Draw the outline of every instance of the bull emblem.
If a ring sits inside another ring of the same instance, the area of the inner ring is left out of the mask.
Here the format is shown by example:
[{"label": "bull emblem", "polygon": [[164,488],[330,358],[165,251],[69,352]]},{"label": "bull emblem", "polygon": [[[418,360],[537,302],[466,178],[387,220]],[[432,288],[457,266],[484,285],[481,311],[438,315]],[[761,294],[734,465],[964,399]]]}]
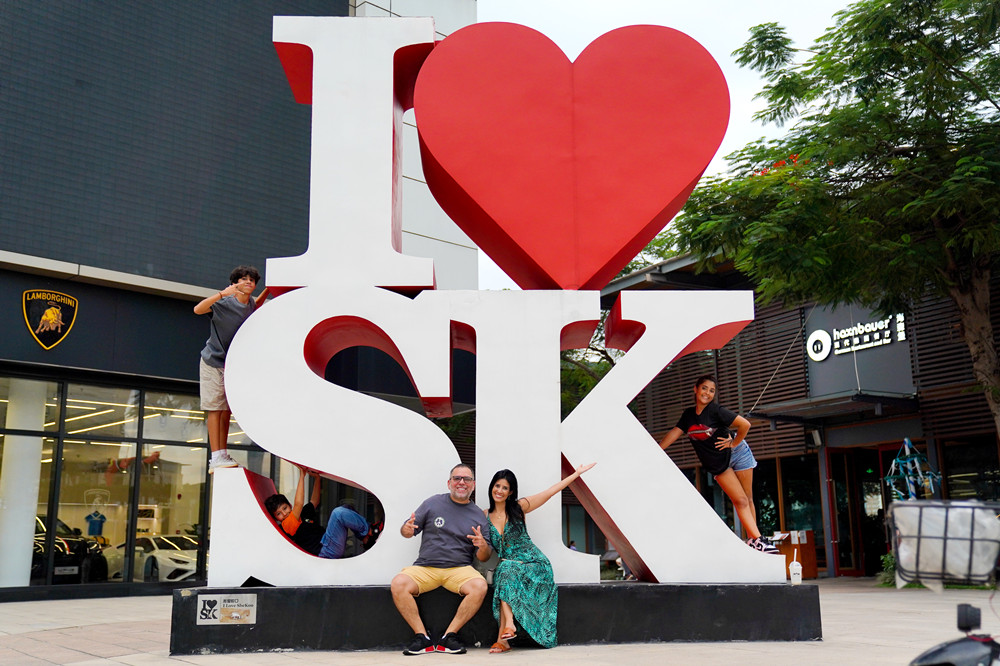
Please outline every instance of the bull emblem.
[{"label": "bull emblem", "polygon": [[40,319],[40,322],[35,332],[37,334],[49,331],[53,331],[61,333],[63,324],[61,308],[59,305],[50,302],[48,309],[45,310]]}]

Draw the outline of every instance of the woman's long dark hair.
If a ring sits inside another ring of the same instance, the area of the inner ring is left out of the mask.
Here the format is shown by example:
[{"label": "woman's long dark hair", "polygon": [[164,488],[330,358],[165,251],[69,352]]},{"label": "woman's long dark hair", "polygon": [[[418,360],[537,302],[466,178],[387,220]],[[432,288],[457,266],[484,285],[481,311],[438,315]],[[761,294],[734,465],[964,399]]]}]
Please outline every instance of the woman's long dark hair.
[{"label": "woman's long dark hair", "polygon": [[494,499],[492,495],[492,489],[499,479],[506,479],[510,487],[510,493],[506,501],[505,507],[508,520],[520,523],[524,523],[524,512],[518,501],[518,485],[516,477],[513,472],[508,469],[502,469],[494,474],[489,486],[489,513],[493,513],[496,508]]}]

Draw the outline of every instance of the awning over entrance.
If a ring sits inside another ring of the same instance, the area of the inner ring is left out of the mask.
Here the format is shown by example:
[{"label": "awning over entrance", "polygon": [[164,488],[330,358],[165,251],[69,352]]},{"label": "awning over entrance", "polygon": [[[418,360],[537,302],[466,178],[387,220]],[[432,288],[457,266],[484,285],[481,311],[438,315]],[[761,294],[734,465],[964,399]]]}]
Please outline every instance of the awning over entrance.
[{"label": "awning over entrance", "polygon": [[919,406],[917,398],[913,394],[882,393],[858,391],[850,391],[840,393],[783,402],[760,405],[749,415],[755,418],[766,419],[778,422],[789,422],[819,425],[825,420],[854,414],[863,416],[867,415],[877,417],[917,412]]}]

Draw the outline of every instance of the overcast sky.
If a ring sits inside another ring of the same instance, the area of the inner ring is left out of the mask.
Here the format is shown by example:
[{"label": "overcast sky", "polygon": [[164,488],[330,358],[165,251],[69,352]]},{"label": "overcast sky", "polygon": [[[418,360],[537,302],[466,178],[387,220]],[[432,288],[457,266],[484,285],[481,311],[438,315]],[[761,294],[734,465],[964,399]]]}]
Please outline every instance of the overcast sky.
[{"label": "overcast sky", "polygon": [[[569,58],[574,59],[594,39],[617,27],[641,24],[663,25],[682,31],[697,40],[716,58],[726,77],[731,96],[731,114],[728,131],[719,151],[708,169],[709,174],[721,171],[726,167],[722,157],[765,135],[780,136],[781,129],[756,123],[750,117],[763,106],[751,98],[763,87],[757,73],[738,68],[730,54],[747,40],[750,26],[773,21],[785,26],[796,46],[807,48],[834,22],[833,14],[849,5],[847,0],[697,0],[495,0],[477,0],[479,22],[504,21],[522,24],[542,32],[562,48]],[[480,252],[479,289],[517,288],[484,253]]]}]

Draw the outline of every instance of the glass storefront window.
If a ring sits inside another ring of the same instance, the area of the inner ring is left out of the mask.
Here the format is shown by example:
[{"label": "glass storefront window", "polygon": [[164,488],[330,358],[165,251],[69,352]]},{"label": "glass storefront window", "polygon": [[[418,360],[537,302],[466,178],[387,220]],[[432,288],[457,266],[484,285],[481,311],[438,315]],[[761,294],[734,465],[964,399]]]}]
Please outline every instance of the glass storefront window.
[{"label": "glass storefront window", "polygon": [[[29,521],[33,526],[31,541],[21,539],[29,533],[20,533],[16,536],[6,533],[13,527],[10,515],[4,517],[0,541],[4,542],[4,550],[0,559],[0,575],[9,585],[31,585],[46,584],[47,560],[47,550],[45,534],[45,506],[49,493],[53,468],[52,461],[55,440],[48,438],[36,438],[10,435],[4,438],[0,453],[7,462],[0,470],[0,496],[7,498],[28,491],[32,481],[38,480],[37,504],[38,510],[33,511],[31,506],[23,507],[30,513],[19,516],[16,522]],[[30,457],[38,451],[36,441],[41,444],[41,462],[34,461],[33,472]],[[23,579],[24,571],[29,571],[27,579]],[[17,548],[17,554],[8,551],[12,548]],[[22,475],[15,474],[20,468]],[[52,582],[59,582],[58,578]]]},{"label": "glass storefront window", "polygon": [[137,436],[139,391],[133,389],[101,387],[75,384],[70,384],[67,393],[65,427],[67,436],[78,438],[99,437],[103,438],[112,437],[133,438]]},{"label": "glass storefront window", "polygon": [[[47,382],[17,378],[0,377],[0,427],[15,429],[44,431],[48,432],[57,430],[59,425],[59,386],[54,382]],[[27,402],[33,404],[40,402],[44,403],[44,410],[24,404]],[[27,407],[32,415],[26,417],[23,410]],[[40,423],[37,415],[41,416]]]},{"label": "glass storefront window", "polygon": [[[152,582],[173,582],[204,578],[204,573],[197,570],[197,545],[202,533],[201,514],[207,467],[207,455],[204,447],[157,444],[143,446],[143,462],[139,483],[139,501],[137,509],[135,579]],[[156,538],[170,536],[169,543]]]},{"label": "glass storefront window", "polygon": [[736,532],[735,523],[736,517],[732,504],[722,489],[715,481],[714,477],[710,474],[706,473],[702,467],[699,466],[695,468],[695,474],[701,479],[701,494],[708,503],[712,506],[715,511],[732,530]]},{"label": "glass storefront window", "polygon": [[[56,530],[61,525],[72,531],[73,538],[60,538],[70,552],[61,554],[56,548],[55,579],[64,574],[69,582],[91,583],[123,580],[122,562],[113,548],[125,541],[129,519],[131,475],[136,471],[135,443],[68,439],[64,443]],[[59,560],[66,555],[66,563],[61,565]]]},{"label": "glass storefront window", "polygon": [[781,468],[785,523],[785,530],[813,530],[816,548],[817,566],[823,568],[827,567],[822,506],[820,490],[819,460],[816,454],[781,458]]},{"label": "glass storefront window", "polygon": [[153,392],[146,392],[143,416],[143,438],[190,443],[204,443],[206,436],[205,415],[201,410],[199,397],[194,395]]},{"label": "glass storefront window", "polygon": [[[144,437],[150,439],[175,441],[193,444],[207,444],[207,434],[205,414],[200,408],[200,399],[197,395],[156,392],[146,392],[143,419]],[[228,445],[251,445],[252,441],[241,428],[236,420],[231,417],[228,441]]]},{"label": "glass storefront window", "polygon": [[274,482],[277,492],[286,495],[286,497],[294,497],[297,484],[298,474],[298,468],[292,463],[283,459],[278,459],[278,465],[277,474]]},{"label": "glass storefront window", "polygon": [[[41,460],[41,466],[39,474],[38,505],[38,513],[44,514],[47,501],[50,494],[50,489],[54,468],[54,458],[56,447],[56,441],[54,438],[46,437],[41,439],[42,443]],[[15,439],[12,435],[9,439],[13,440]]]},{"label": "glass storefront window", "polygon": [[265,451],[255,450],[238,449],[230,448],[228,450],[232,458],[242,467],[250,471],[263,476],[270,477],[271,473],[271,454]]},{"label": "glass storefront window", "polygon": [[0,497],[4,501],[0,513],[0,586],[22,586],[46,582],[47,543],[44,532],[38,525],[38,506],[44,506],[49,494],[55,440],[41,433],[58,428],[59,391],[56,383],[3,376],[0,380],[0,428],[39,434],[0,433]]},{"label": "glass storefront window", "polygon": [[227,441],[229,445],[248,445],[253,443],[249,436],[243,431],[241,427],[235,419],[231,417],[230,422],[230,428]]},{"label": "glass storefront window", "polygon": [[[9,500],[0,514],[0,587],[56,583],[138,582],[147,581],[179,582],[205,580],[207,526],[203,519],[209,477],[205,420],[197,395],[4,377],[0,377],[0,498],[28,497],[20,509]],[[270,477],[273,456],[255,446],[233,420],[229,441],[231,454],[246,469]]]},{"label": "glass storefront window", "polygon": [[1000,499],[1000,478],[996,438],[992,435],[970,438],[965,441],[946,441],[942,447],[945,484],[949,499],[965,499],[996,500]]},{"label": "glass storefront window", "polygon": [[756,512],[756,520],[758,528],[762,535],[768,536],[781,529],[778,507],[778,500],[777,468],[775,459],[757,461],[758,465],[753,471],[753,499]]}]

